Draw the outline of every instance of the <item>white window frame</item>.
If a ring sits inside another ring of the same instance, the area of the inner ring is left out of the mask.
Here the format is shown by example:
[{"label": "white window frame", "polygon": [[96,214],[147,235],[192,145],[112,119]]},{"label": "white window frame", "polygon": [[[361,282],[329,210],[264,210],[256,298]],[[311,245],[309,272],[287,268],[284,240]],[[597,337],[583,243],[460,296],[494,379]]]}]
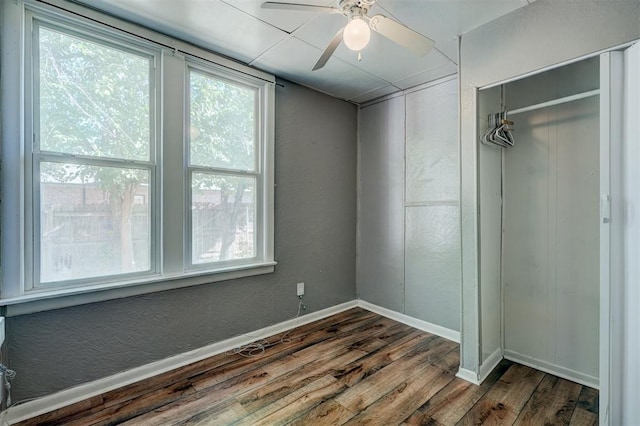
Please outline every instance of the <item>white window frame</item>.
[{"label": "white window frame", "polygon": [[[37,292],[48,292],[56,288],[89,287],[95,284],[106,284],[114,282],[129,282],[137,279],[154,276],[161,272],[160,242],[161,224],[159,219],[161,182],[158,170],[158,149],[157,136],[161,134],[159,100],[161,96],[160,89],[160,68],[156,66],[162,51],[157,47],[117,32],[97,27],[78,20],[44,14],[26,9],[25,20],[25,135],[33,135],[31,143],[26,139],[25,148],[25,268],[24,293]],[[142,161],[68,154],[40,150],[37,81],[37,69],[36,59],[39,53],[37,46],[40,27],[47,28],[123,51],[146,57],[149,61],[149,114],[150,122],[149,161]],[[150,269],[145,271],[73,280],[43,285],[40,280],[41,253],[40,246],[40,197],[39,166],[41,162],[70,163],[86,165],[147,170],[149,174],[150,218]]]},{"label": "white window frame", "polygon": [[[265,149],[266,133],[269,129],[264,125],[268,121],[266,101],[269,97],[265,92],[266,86],[255,80],[239,73],[225,69],[195,58],[187,58],[185,76],[185,123],[190,123],[190,76],[192,72],[218,79],[240,86],[256,90],[257,100],[254,115],[256,120],[255,131],[256,144],[255,149],[255,162],[253,171],[194,165],[189,161],[190,153],[190,140],[189,135],[185,133],[185,148],[187,181],[187,210],[185,214],[187,221],[187,230],[185,235],[189,244],[185,251],[185,264],[191,270],[206,270],[211,268],[211,263],[197,264],[193,263],[192,245],[190,239],[193,231],[191,210],[192,202],[192,177],[194,173],[235,175],[241,177],[254,177],[256,181],[256,206],[255,229],[264,229],[265,209],[265,171],[268,160],[265,156]],[[255,256],[251,258],[218,262],[221,267],[248,264],[259,262],[268,251],[266,237],[263,232],[257,232],[255,240]]]},{"label": "white window frame", "polygon": [[[46,4],[31,0],[2,1],[2,22],[0,38],[3,52],[1,75],[2,103],[2,219],[0,237],[2,276],[0,303],[8,316],[140,294],[273,272],[276,264],[274,260],[274,126],[275,80],[273,76],[172,38],[63,0],[51,0]],[[35,152],[35,158],[42,160],[88,162],[98,165],[118,165],[149,169],[151,186],[155,185],[156,193],[151,192],[151,266],[149,271],[98,279],[79,280],[55,287],[39,288],[31,272],[39,259],[33,255],[35,247],[33,215],[34,209],[33,200],[38,197],[31,157],[33,130],[31,70],[31,29],[32,17],[48,26],[71,30],[71,34],[87,35],[89,39],[152,57],[151,86],[157,107],[152,107],[152,142],[149,162],[126,161]],[[188,83],[189,67],[255,88],[259,94],[259,112],[256,116],[259,136],[257,147],[256,232],[260,229],[255,258],[221,264],[191,265],[190,220],[191,193],[186,108],[189,86],[176,84],[177,79]],[[176,140],[182,140],[181,147],[176,148]],[[176,165],[182,166],[182,171],[176,171]]]}]

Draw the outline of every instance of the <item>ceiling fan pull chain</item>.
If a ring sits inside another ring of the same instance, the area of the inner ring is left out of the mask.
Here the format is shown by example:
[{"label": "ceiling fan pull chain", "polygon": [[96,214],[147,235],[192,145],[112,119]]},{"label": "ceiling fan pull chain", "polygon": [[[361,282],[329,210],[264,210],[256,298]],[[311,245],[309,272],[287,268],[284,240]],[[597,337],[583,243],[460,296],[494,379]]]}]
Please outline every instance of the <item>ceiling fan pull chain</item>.
[{"label": "ceiling fan pull chain", "polygon": [[358,62],[361,62],[362,58],[361,51],[359,51],[358,54]]}]

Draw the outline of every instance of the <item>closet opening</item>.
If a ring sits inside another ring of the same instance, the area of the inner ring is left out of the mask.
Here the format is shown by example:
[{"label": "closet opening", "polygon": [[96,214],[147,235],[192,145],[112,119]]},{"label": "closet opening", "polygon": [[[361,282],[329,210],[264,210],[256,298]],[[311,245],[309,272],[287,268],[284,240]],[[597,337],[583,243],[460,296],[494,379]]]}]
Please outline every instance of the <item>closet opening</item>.
[{"label": "closet opening", "polygon": [[600,57],[593,57],[478,92],[478,150],[480,277],[480,365],[489,366],[504,358],[595,388],[599,388],[600,274]]},{"label": "closet opening", "polygon": [[630,42],[623,45],[554,67],[476,90],[477,135],[474,155],[476,176],[474,192],[477,209],[477,231],[472,238],[462,239],[470,253],[477,253],[477,286],[467,296],[478,310],[471,327],[462,337],[462,342],[478,361],[461,370],[458,376],[480,383],[505,358],[599,390],[600,424],[625,424],[638,417],[639,407],[631,397],[636,394],[638,365],[635,360],[640,344],[635,328],[629,325],[638,323],[637,302],[638,252],[638,219],[628,212],[638,211],[640,196],[637,184],[640,139],[640,43]]}]

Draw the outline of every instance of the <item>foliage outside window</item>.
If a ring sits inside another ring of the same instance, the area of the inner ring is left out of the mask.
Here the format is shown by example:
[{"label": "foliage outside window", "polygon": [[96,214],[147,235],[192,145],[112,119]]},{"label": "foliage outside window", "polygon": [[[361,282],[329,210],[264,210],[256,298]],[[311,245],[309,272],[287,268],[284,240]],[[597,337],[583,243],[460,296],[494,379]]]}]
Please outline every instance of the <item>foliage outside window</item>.
[{"label": "foliage outside window", "polygon": [[[151,270],[153,266],[151,244],[155,230],[151,225],[152,209],[148,199],[155,196],[156,184],[151,180],[155,170],[152,138],[154,99],[150,83],[153,75],[151,56],[114,47],[52,27],[36,25],[37,53],[34,116],[39,119],[35,130],[33,165],[34,194],[40,194],[33,204],[39,212],[39,220],[34,221],[38,245],[34,247],[36,283],[50,284]],[[135,196],[145,196],[145,202],[134,204]]]},{"label": "foliage outside window", "polygon": [[255,112],[258,104],[258,92],[255,88],[247,87],[193,69],[189,71],[190,92],[190,146],[189,144],[192,212],[191,217],[192,264],[202,264],[257,257],[256,210],[256,195],[257,181],[260,177],[257,171],[258,124]]},{"label": "foliage outside window", "polygon": [[[32,134],[33,143],[25,144],[25,270],[21,293],[110,284],[130,284],[207,273],[221,273],[272,264],[272,159],[270,137],[272,115],[269,111],[273,88],[270,82],[187,55],[178,55],[156,44],[74,17],[58,18],[38,10],[25,13],[25,32],[29,35],[24,56],[26,65],[25,104],[26,134]],[[182,124],[163,122],[163,111],[184,104]],[[183,206],[166,203],[167,191],[182,190]],[[166,62],[182,64],[183,75],[163,71]],[[182,84],[183,102],[163,92]],[[183,240],[164,241],[164,234],[176,235],[175,229],[182,229]],[[175,169],[182,169],[182,182],[167,179]],[[182,153],[162,145],[182,143]],[[183,133],[181,142],[174,136]]]}]

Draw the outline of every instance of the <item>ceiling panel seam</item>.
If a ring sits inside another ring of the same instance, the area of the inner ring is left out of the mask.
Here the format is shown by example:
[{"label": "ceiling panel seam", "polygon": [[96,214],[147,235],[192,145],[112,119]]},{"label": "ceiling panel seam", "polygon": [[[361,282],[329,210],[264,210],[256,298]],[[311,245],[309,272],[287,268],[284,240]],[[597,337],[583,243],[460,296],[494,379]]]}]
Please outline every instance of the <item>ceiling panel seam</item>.
[{"label": "ceiling panel seam", "polygon": [[244,10],[234,5],[227,0],[219,0],[223,3],[233,8],[246,15],[275,29],[283,32],[289,35],[292,33],[290,32],[285,30],[255,15],[251,14]]},{"label": "ceiling panel seam", "polygon": [[[332,56],[330,60],[332,61],[335,60],[339,61],[344,64],[348,66],[356,69],[366,74],[379,80],[383,81],[389,85],[393,85],[393,83],[384,78],[379,76],[364,69],[347,62],[340,58],[336,56]],[[291,36],[302,42],[306,44],[319,50],[321,55],[322,51],[323,50],[314,45],[293,35]]]}]

